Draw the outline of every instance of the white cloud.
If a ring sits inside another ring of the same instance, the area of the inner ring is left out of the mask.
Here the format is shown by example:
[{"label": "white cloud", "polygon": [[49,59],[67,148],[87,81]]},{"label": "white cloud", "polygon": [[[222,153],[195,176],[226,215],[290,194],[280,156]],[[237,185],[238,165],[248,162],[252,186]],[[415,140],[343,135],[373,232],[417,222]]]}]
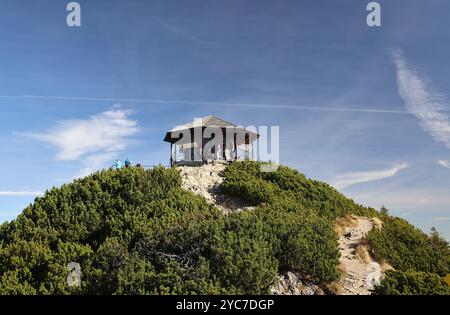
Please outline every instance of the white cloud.
[{"label": "white cloud", "polygon": [[67,120],[58,122],[56,127],[45,133],[38,133],[28,134],[28,136],[56,147],[58,151],[56,155],[56,160],[67,161],[81,161],[83,168],[78,176],[84,176],[95,170],[105,166],[105,163],[116,158],[119,153],[127,148],[131,141],[130,137],[138,132],[137,122],[129,118],[130,111],[121,109],[115,105],[112,109],[90,117],[86,119],[81,119]]},{"label": "white cloud", "polygon": [[438,164],[446,168],[449,168],[450,170],[450,161],[448,160],[441,160],[437,161]]},{"label": "white cloud", "polygon": [[450,217],[434,217],[433,220],[438,221],[450,221]]},{"label": "white cloud", "polygon": [[82,162],[83,163],[83,167],[80,171],[78,175],[75,177],[84,177],[90,174],[96,170],[106,165],[107,162],[110,162],[117,158],[117,152],[105,152],[107,153],[102,153],[90,155],[85,158]]},{"label": "white cloud", "polygon": [[[423,188],[401,187],[397,189],[391,189],[384,187],[378,187],[377,189],[355,194],[350,196],[360,203],[377,208],[379,208],[383,205],[399,214],[403,214],[403,212],[407,212],[412,215],[415,215],[420,212],[440,211],[447,217],[449,213],[448,206],[450,203],[450,191],[447,187],[438,189],[434,188]],[[426,203],[422,202],[426,199]]]},{"label": "white cloud", "polygon": [[415,72],[409,69],[401,51],[396,51],[393,55],[397,70],[397,81],[399,93],[406,105],[408,111],[415,115],[419,119],[421,127],[430,134],[436,141],[444,143],[450,149],[450,123],[449,116],[444,112],[449,109],[447,100],[441,94],[432,91],[424,80]]},{"label": "white cloud", "polygon": [[0,196],[39,196],[43,195],[43,193],[38,191],[0,191]]},{"label": "white cloud", "polygon": [[333,186],[338,189],[342,189],[358,183],[370,182],[373,181],[380,180],[391,177],[395,175],[400,171],[408,167],[409,166],[405,163],[399,164],[389,169],[384,170],[380,170],[360,172],[352,172],[343,174],[336,176]]}]

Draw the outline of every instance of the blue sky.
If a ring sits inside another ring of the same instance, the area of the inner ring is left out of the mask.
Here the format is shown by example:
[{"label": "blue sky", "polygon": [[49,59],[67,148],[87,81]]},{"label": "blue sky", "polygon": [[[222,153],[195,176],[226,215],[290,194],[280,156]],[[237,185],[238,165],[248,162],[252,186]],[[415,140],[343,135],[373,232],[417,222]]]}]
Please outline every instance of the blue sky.
[{"label": "blue sky", "polygon": [[296,168],[310,177],[327,181],[358,202],[378,208],[384,204],[396,215],[406,218],[427,232],[433,226],[450,239],[450,57],[450,2],[443,0],[399,0],[379,1],[382,9],[382,28],[369,28],[366,23],[366,0],[291,1],[247,0],[81,1],[82,25],[79,29],[66,26],[66,2],[59,0],[22,1],[2,0],[0,14],[0,155],[3,159],[0,174],[0,221],[11,220],[39,193],[96,169],[110,166],[116,158],[127,158],[145,165],[168,163],[169,147],[162,140],[165,131],[176,125],[211,114],[245,126],[254,125],[280,126],[280,157],[282,163]]}]

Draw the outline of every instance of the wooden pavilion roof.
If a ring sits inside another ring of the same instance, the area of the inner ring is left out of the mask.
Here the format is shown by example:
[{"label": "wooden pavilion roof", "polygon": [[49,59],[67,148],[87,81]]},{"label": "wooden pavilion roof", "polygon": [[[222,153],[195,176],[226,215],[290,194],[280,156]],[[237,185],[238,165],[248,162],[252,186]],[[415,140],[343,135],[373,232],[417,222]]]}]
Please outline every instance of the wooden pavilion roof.
[{"label": "wooden pavilion roof", "polygon": [[248,130],[244,128],[229,122],[217,117],[211,115],[199,119],[187,124],[177,126],[171,130],[169,130],[166,134],[163,141],[173,143],[178,142],[179,138],[177,137],[172,137],[173,133],[177,134],[196,128],[210,127],[214,128],[229,129],[227,128],[234,129],[233,132],[237,134],[248,134],[250,138],[250,142],[255,140],[260,136],[256,133]]}]

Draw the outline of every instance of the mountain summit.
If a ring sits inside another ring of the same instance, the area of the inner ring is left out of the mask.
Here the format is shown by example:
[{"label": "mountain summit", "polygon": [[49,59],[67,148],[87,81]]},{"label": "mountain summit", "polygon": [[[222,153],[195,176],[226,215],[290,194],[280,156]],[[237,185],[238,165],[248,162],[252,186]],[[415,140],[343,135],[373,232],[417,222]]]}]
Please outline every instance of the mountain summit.
[{"label": "mountain summit", "polygon": [[295,170],[280,166],[276,172],[260,172],[261,163],[246,161],[217,166],[157,168],[148,170],[138,167],[102,171],[48,191],[29,206],[13,221],[0,225],[0,294],[301,294],[450,294],[450,289],[443,279],[450,269],[450,253],[448,243],[435,231],[428,236],[403,220],[355,203],[325,183],[309,179]]}]

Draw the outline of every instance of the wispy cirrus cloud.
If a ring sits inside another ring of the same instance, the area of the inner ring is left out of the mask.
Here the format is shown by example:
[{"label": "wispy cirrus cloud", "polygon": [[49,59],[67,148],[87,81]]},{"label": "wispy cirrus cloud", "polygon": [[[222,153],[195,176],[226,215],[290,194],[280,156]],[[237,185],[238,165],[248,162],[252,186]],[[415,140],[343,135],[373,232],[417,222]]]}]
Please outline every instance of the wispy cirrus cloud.
[{"label": "wispy cirrus cloud", "polygon": [[440,160],[436,162],[438,163],[438,164],[446,168],[450,169],[450,161],[448,160]]},{"label": "wispy cirrus cloud", "polygon": [[450,221],[450,217],[434,217],[433,220],[436,221]]},{"label": "wispy cirrus cloud", "polygon": [[393,166],[392,168],[382,170],[378,170],[358,172],[352,172],[343,174],[336,176],[332,184],[335,188],[339,189],[343,189],[356,184],[380,180],[385,179],[391,177],[395,175],[402,170],[408,167],[408,163],[404,163]]},{"label": "wispy cirrus cloud", "polygon": [[182,37],[193,41],[201,44],[205,44],[209,42],[207,41],[206,41],[196,36],[182,28],[178,26],[168,23],[162,19],[156,18],[155,17],[155,21],[166,30],[171,32]]},{"label": "wispy cirrus cloud", "polygon": [[436,141],[444,143],[450,149],[450,120],[446,111],[450,110],[447,99],[429,87],[424,79],[416,72],[409,68],[401,50],[398,50],[393,53],[393,59],[397,68],[397,82],[399,93],[406,105],[407,110],[413,114],[419,119],[421,127],[433,137]]},{"label": "wispy cirrus cloud", "polygon": [[185,105],[190,107],[194,106],[203,107],[217,106],[230,107],[242,107],[262,109],[279,109],[305,111],[334,112],[367,113],[382,114],[405,115],[414,115],[408,111],[391,109],[371,108],[362,106],[358,107],[328,107],[308,105],[285,104],[281,103],[277,104],[252,103],[232,102],[203,101],[199,100],[165,99],[141,98],[128,98],[106,97],[95,97],[52,95],[0,95],[0,99],[31,99],[57,101],[66,101],[113,102],[122,102],[140,104],[151,104],[169,106],[174,106]]},{"label": "wispy cirrus cloud", "polygon": [[39,196],[43,195],[43,192],[37,191],[13,191],[7,190],[9,191],[0,191],[0,196]]},{"label": "wispy cirrus cloud", "polygon": [[56,159],[62,161],[81,161],[83,167],[78,176],[84,176],[99,168],[104,167],[106,162],[116,158],[119,153],[127,148],[131,141],[130,137],[138,132],[137,122],[129,118],[132,112],[116,106],[111,109],[97,115],[93,115],[86,119],[77,119],[60,121],[49,131],[42,133],[30,133],[26,135],[39,141],[49,144],[57,149]]}]

